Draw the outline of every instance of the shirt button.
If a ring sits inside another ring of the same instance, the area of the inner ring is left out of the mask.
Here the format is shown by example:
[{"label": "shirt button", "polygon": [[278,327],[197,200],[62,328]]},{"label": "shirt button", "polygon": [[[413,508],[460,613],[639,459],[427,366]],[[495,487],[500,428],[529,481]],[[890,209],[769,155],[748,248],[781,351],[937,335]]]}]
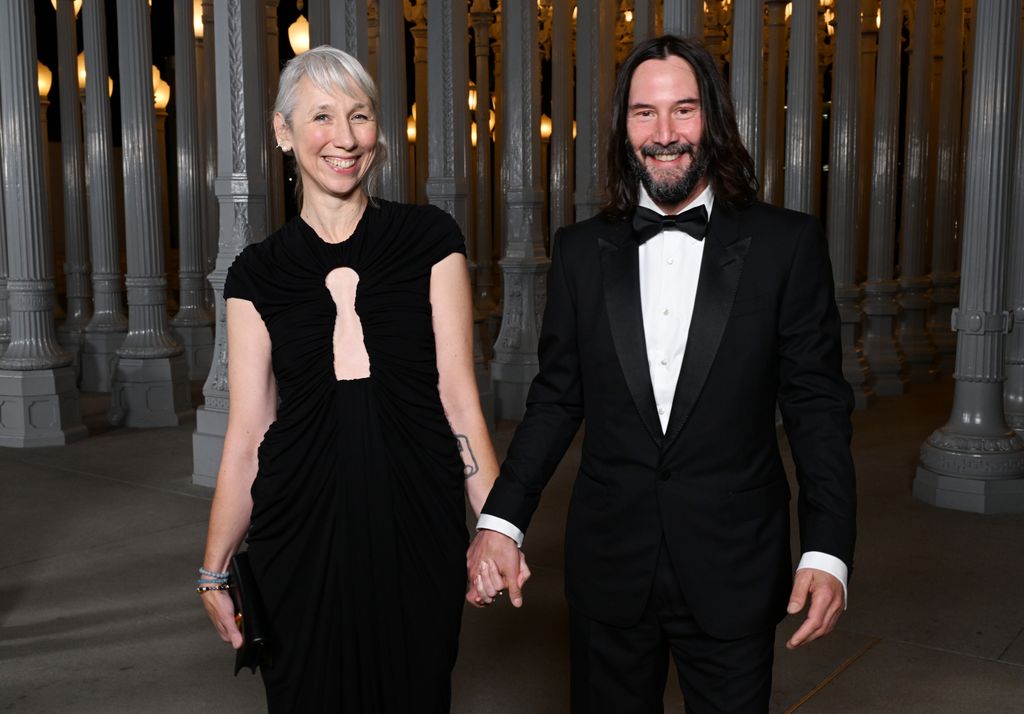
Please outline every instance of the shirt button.
[{"label": "shirt button", "polygon": [[658,410],[659,415],[664,415],[664,408],[659,407]]},{"label": "shirt button", "polygon": [[670,265],[674,264],[674,258],[668,258],[666,262]]},{"label": "shirt button", "polygon": [[670,310],[667,308],[663,310],[663,315],[667,316],[668,315],[670,314]]},{"label": "shirt button", "polygon": [[667,360],[663,359],[659,361],[662,366],[666,366],[668,364]]}]

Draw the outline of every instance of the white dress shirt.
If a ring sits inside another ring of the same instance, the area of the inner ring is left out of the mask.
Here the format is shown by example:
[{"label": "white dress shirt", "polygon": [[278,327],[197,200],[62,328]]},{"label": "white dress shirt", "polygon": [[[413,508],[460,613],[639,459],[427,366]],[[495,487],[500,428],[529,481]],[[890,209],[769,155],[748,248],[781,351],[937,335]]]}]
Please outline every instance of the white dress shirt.
[{"label": "white dress shirt", "polygon": [[[663,433],[667,431],[674,395],[684,356],[692,317],[705,241],[694,239],[679,229],[667,229],[660,232],[639,246],[639,286],[648,365],[658,413]],[[842,560],[823,552],[809,551],[802,555],[797,569],[812,568],[828,572],[840,580],[847,593],[848,568]],[[525,536],[515,525],[503,519],[482,513],[477,523],[477,529],[495,530],[514,539],[521,548]],[[710,218],[715,197],[708,186],[682,210],[704,205]],[[655,204],[642,185],[639,190],[639,205],[663,215],[664,211]]]}]

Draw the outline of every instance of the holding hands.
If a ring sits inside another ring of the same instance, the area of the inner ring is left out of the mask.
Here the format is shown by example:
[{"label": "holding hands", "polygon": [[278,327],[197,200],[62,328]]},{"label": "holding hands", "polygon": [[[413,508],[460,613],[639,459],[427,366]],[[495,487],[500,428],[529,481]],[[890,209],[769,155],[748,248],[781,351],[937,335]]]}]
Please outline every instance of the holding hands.
[{"label": "holding hands", "polygon": [[487,607],[507,589],[512,605],[517,608],[523,605],[522,588],[531,575],[524,556],[513,539],[499,532],[484,529],[479,531],[467,551],[467,568],[468,586],[466,596],[467,602],[476,607]]}]

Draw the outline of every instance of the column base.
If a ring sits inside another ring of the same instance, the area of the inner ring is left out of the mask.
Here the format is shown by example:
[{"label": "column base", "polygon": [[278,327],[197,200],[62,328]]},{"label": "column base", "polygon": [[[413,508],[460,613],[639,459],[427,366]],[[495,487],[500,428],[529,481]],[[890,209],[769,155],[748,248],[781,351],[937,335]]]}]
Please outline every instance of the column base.
[{"label": "column base", "polygon": [[196,429],[193,435],[193,467],[192,484],[212,488],[216,486],[217,478],[227,424],[227,411],[216,409],[204,405],[196,408]]},{"label": "column base", "polygon": [[81,391],[102,392],[111,392],[117,361],[116,351],[124,341],[127,334],[126,330],[113,332],[85,332],[84,342],[81,353]]},{"label": "column base", "polygon": [[176,339],[182,344],[189,377],[191,381],[205,380],[211,367],[214,348],[214,336],[212,327],[208,325],[197,325],[195,326],[172,326],[172,332]]},{"label": "column base", "polygon": [[538,363],[519,364],[498,362],[497,358],[491,365],[491,372],[494,388],[494,412],[497,419],[521,420],[525,413],[526,399],[529,388],[534,378],[539,371]]},{"label": "column base", "polygon": [[919,465],[913,484],[913,497],[936,507],[982,514],[1019,513],[1024,512],[1024,477],[1010,480],[937,474]]},{"label": "column base", "polygon": [[0,370],[0,446],[20,448],[62,446],[87,436],[87,428],[82,424],[78,392],[75,386],[75,374],[70,366],[54,369],[17,371],[11,370]]},{"label": "column base", "polygon": [[138,428],[148,428],[180,425],[182,418],[192,413],[187,367],[184,356],[177,356],[147,359],[118,358],[112,389],[112,402],[109,420],[112,424]]},{"label": "column base", "polygon": [[72,368],[75,372],[76,382],[80,381],[81,377],[82,351],[83,352],[85,340],[85,333],[83,329],[66,329],[62,326],[57,328],[56,334],[58,342],[72,357]]}]

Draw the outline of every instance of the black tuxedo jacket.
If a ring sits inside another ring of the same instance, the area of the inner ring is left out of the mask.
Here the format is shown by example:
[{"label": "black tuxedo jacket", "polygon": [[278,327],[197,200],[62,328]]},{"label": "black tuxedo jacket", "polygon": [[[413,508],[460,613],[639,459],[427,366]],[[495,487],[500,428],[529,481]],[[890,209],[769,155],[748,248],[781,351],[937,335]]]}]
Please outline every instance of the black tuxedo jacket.
[{"label": "black tuxedo jacket", "polygon": [[757,203],[736,211],[718,203],[714,206],[708,228],[691,327],[666,434],[661,429],[649,374],[639,292],[638,247],[628,222],[594,218],[566,228],[556,234],[539,349],[540,370],[531,387],[526,411],[483,512],[506,519],[525,532],[543,489],[579,427],[586,422],[581,462],[570,502],[566,534],[566,590],[570,605],[593,619],[624,627],[636,624],[648,599],[660,543],[667,544],[683,593],[698,623],[712,636],[731,640],[772,626],[783,617],[791,584],[789,489],[778,447],[775,417],[778,402],[796,466],[801,551],[823,551],[852,565],[855,534],[855,483],[850,451],[852,394],[842,375],[839,323],[826,244],[817,221],[810,216]]}]

